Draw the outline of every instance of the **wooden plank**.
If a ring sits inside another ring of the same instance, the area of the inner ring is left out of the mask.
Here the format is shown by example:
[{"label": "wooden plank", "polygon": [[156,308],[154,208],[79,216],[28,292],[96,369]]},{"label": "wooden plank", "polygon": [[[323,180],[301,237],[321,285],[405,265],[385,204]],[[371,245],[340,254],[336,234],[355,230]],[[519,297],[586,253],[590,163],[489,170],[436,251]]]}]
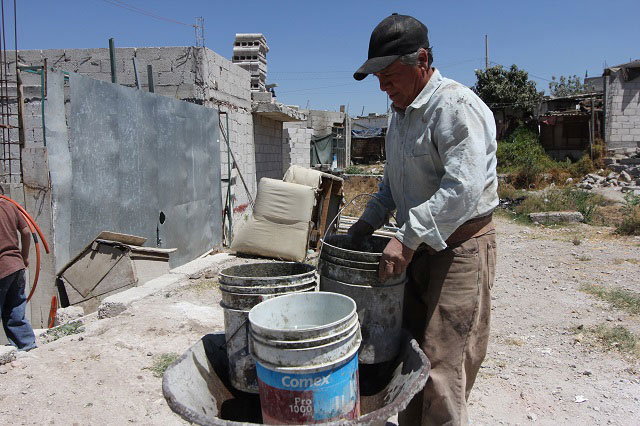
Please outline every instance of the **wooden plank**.
[{"label": "wooden plank", "polygon": [[99,235],[95,239],[101,239],[121,242],[125,244],[137,246],[142,246],[147,240],[147,238],[133,235],[114,232],[108,231],[101,231]]}]

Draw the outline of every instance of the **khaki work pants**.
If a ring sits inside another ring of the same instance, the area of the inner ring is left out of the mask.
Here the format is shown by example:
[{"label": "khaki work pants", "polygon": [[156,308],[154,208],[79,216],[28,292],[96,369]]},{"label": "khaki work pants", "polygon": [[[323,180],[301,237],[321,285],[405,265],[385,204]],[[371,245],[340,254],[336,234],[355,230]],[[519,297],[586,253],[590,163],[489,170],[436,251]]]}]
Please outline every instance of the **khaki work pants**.
[{"label": "khaki work pants", "polygon": [[399,414],[400,425],[414,426],[441,425],[468,425],[467,400],[481,364],[486,354],[489,334],[491,301],[490,292],[494,282],[496,257],[496,235],[494,229],[485,234],[475,237],[436,253],[417,250],[408,270],[409,281],[405,290],[403,324],[416,339],[431,362],[430,376],[423,390],[413,398],[406,410]]}]

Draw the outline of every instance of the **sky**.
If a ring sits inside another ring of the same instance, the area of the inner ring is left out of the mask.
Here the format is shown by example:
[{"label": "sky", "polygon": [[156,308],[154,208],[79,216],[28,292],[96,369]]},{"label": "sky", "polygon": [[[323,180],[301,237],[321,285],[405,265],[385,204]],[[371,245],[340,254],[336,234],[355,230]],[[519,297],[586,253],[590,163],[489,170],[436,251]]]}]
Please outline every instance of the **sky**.
[{"label": "sky", "polygon": [[[445,76],[472,87],[476,81],[474,70],[485,67],[485,34],[488,38],[490,65],[516,66],[528,72],[540,91],[547,90],[552,76],[601,76],[604,68],[640,58],[639,32],[640,0],[581,1],[569,0],[422,1],[406,0],[332,1],[256,1],[180,0],[17,0],[17,29],[18,49],[60,49],[108,47],[108,38],[114,38],[116,47],[195,46],[195,17],[204,17],[205,46],[230,60],[236,33],[263,33],[269,45],[267,83],[277,83],[276,94],[279,102],[306,108],[337,111],[344,104],[352,116],[386,112],[388,105],[387,95],[379,90],[377,79],[371,75],[359,83],[352,78],[353,73],[367,58],[368,42],[372,30],[382,19],[394,12],[414,16],[428,27],[435,67]],[[8,47],[13,48],[13,1],[3,0]]]}]

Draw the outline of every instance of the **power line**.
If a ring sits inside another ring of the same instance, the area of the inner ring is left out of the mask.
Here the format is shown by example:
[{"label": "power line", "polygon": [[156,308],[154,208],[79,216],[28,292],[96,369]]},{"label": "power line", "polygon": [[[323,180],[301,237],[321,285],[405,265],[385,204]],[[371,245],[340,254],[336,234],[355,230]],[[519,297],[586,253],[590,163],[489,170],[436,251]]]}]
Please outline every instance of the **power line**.
[{"label": "power line", "polygon": [[[552,80],[537,76],[528,72],[527,73],[528,75],[537,79],[542,80],[549,82],[553,81]],[[490,61],[488,62],[495,65],[499,65],[505,68],[510,68],[500,63],[494,62],[495,61]]]},{"label": "power line", "polygon": [[124,2],[120,0],[102,0],[103,2],[128,10],[132,12],[141,14],[155,19],[164,21],[185,26],[190,27],[198,27],[195,25],[189,24],[172,19],[164,17],[137,7]]},{"label": "power line", "polygon": [[280,94],[298,92],[304,91],[317,90],[321,89],[337,87],[348,86],[352,85],[361,84],[360,82],[354,82],[350,83],[347,83],[343,84],[333,85],[318,87],[302,89],[291,90],[285,91],[279,91]]}]

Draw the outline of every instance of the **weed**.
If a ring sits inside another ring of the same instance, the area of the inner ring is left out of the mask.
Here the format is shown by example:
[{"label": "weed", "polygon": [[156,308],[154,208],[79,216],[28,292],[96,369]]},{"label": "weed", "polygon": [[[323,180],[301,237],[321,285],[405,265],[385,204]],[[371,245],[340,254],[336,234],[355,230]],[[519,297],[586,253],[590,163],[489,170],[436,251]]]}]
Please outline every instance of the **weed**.
[{"label": "weed", "polygon": [[634,264],[640,264],[640,260],[638,259],[632,258],[628,258],[626,259],[614,259],[614,264],[618,265],[622,264],[626,262]]},{"label": "weed", "polygon": [[46,332],[48,342],[54,341],[63,337],[70,335],[81,333],[85,331],[82,321],[74,321],[59,326],[54,328],[48,329]]},{"label": "weed", "polygon": [[177,353],[160,353],[162,354],[155,355],[153,359],[153,365],[150,367],[145,367],[142,369],[147,369],[151,371],[154,377],[162,377],[165,371],[179,356]]},{"label": "weed", "polygon": [[577,258],[580,261],[590,261],[591,259],[592,258],[586,255],[582,255]]},{"label": "weed", "polygon": [[616,233],[620,235],[640,235],[640,196],[636,196],[633,192],[628,192],[625,196],[625,204],[622,209],[624,217],[623,221],[616,226]]},{"label": "weed", "polygon": [[608,288],[597,285],[589,284],[585,284],[581,286],[581,290],[611,304],[614,308],[621,309],[633,314],[640,315],[640,294],[625,290],[616,288]]},{"label": "weed", "polygon": [[517,338],[506,338],[504,341],[505,344],[509,345],[518,346],[522,346],[524,343],[521,339]]},{"label": "weed", "polygon": [[638,344],[638,338],[626,328],[623,326],[618,326],[610,327],[603,325],[599,325],[589,330],[596,338],[601,345],[607,350],[617,350],[621,352],[632,354],[637,354]]},{"label": "weed", "polygon": [[575,235],[572,240],[573,245],[577,246],[581,244],[582,242],[582,241],[579,236]]}]

